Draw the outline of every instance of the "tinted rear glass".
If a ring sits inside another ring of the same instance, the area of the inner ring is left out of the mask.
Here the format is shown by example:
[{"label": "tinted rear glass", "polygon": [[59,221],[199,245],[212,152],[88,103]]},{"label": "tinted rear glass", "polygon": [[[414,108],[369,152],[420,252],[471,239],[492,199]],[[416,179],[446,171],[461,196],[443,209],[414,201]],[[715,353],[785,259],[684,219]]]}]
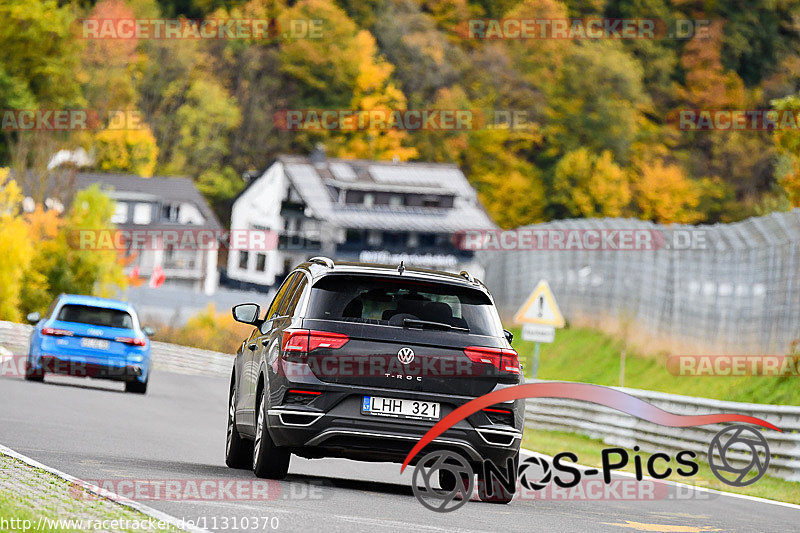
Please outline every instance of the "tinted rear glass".
[{"label": "tinted rear glass", "polygon": [[481,291],[454,285],[429,283],[420,281],[362,276],[333,275],[324,277],[312,287],[307,316],[313,318],[402,326],[405,318],[447,324],[454,327],[468,329],[470,333],[493,336],[503,336],[502,325],[494,307],[486,294]]},{"label": "tinted rear glass", "polygon": [[124,311],[113,309],[71,304],[67,304],[60,309],[56,320],[71,322],[81,323],[98,326],[131,329],[133,329],[133,320],[130,314]]}]

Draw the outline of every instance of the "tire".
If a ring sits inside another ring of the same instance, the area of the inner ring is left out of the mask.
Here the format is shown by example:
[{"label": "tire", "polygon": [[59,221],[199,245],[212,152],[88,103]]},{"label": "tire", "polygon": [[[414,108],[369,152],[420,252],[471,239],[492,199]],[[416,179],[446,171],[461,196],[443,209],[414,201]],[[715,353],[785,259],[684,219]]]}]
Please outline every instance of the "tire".
[{"label": "tire", "polygon": [[[488,494],[486,480],[482,468],[478,474],[478,485],[477,490],[479,498],[482,502],[498,504],[507,504],[511,502],[515,494],[514,492],[509,492],[499,481],[495,480],[496,482],[491,495]],[[514,461],[514,468],[513,477],[515,488],[517,483],[516,473],[519,463],[519,451]]]},{"label": "tire", "polygon": [[[445,470],[439,470],[439,484],[441,489],[449,492],[454,490],[456,486],[456,476],[452,472]],[[462,477],[462,481],[464,489],[464,493],[469,488],[470,480],[466,477]]]},{"label": "tire", "polygon": [[229,395],[229,404],[227,428],[225,458],[226,465],[231,468],[242,469],[248,469],[252,467],[253,453],[253,442],[242,438],[237,429],[235,423],[236,388],[233,386]]},{"label": "tire", "polygon": [[275,445],[268,431],[267,422],[266,393],[262,392],[259,398],[258,403],[256,426],[256,438],[254,443],[253,460],[253,471],[257,477],[262,478],[279,480],[287,477],[291,454],[287,449]]},{"label": "tire", "polygon": [[140,394],[146,394],[149,378],[143,382],[137,381],[139,380],[127,381],[125,383],[125,392]]},{"label": "tire", "polygon": [[34,369],[31,364],[29,359],[26,359],[25,368],[25,374],[24,379],[28,381],[37,382],[44,382],[44,369]]}]

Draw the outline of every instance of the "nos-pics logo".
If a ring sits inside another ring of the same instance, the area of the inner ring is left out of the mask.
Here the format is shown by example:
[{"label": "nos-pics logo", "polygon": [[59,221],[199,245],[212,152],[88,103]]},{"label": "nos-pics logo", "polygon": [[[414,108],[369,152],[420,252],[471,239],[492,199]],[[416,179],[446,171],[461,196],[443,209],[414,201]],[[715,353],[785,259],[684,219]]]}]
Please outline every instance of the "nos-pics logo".
[{"label": "nos-pics logo", "polygon": [[[632,464],[636,480],[642,481],[645,475],[654,479],[664,479],[674,474],[683,477],[695,476],[699,469],[696,452],[689,450],[678,451],[674,457],[659,451],[646,458],[621,448],[608,448],[601,451],[601,468],[578,468],[579,457],[570,451],[557,454],[550,460],[540,456],[529,457],[516,466],[511,458],[501,467],[488,460],[483,462],[478,473],[477,494],[482,501],[510,501],[517,490],[517,482],[526,489],[536,491],[543,489],[552,483],[561,488],[569,489],[579,484],[584,477],[601,476],[605,484],[612,483],[612,472]],[[412,478],[412,489],[419,502],[435,512],[451,512],[466,504],[475,489],[475,474],[469,462],[457,453],[445,450],[428,453],[417,463]],[[769,465],[770,453],[768,443],[760,431],[745,425],[732,425],[722,429],[714,436],[708,449],[708,462],[713,473],[723,483],[739,487],[755,483],[764,475]],[[634,446],[634,452],[638,452],[640,447]]]}]

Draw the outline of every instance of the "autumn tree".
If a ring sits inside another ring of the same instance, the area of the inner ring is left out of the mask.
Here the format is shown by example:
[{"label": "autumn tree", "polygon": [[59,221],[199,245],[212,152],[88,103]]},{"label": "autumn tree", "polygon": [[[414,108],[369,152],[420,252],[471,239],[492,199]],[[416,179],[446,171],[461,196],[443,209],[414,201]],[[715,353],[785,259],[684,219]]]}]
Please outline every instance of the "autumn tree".
[{"label": "autumn tree", "polygon": [[591,217],[623,217],[631,197],[630,186],[625,171],[616,164],[610,151],[605,151],[598,155],[593,154],[586,148],[580,148],[564,155],[555,167],[552,191],[549,198],[551,207],[555,212],[556,218]]}]

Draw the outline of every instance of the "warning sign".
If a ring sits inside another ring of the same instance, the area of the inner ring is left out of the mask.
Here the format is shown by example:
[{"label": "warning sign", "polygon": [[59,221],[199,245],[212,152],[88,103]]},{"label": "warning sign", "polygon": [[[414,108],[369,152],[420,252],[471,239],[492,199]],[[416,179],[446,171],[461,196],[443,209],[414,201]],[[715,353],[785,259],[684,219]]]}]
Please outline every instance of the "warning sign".
[{"label": "warning sign", "polygon": [[517,323],[546,325],[560,328],[565,326],[565,321],[548,284],[545,280],[541,280],[526,301],[517,312],[514,319]]}]

